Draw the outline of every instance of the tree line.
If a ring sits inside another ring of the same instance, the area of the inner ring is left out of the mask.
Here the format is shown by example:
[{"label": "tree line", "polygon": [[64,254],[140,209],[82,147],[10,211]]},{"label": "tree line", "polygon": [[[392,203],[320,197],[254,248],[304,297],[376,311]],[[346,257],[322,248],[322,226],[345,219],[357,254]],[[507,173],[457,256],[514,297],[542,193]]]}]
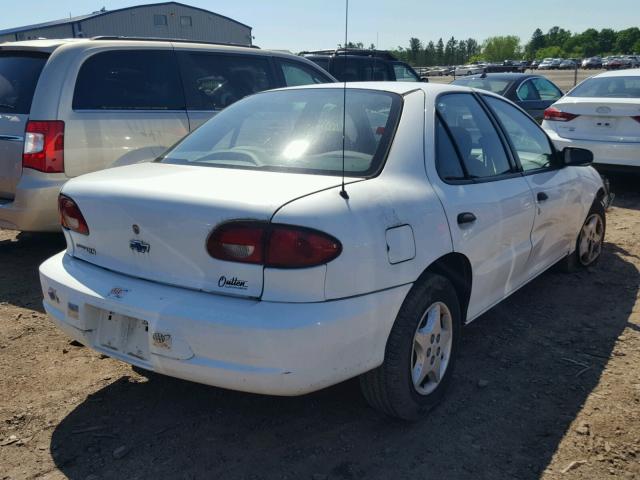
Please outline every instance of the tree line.
[{"label": "tree line", "polygon": [[[588,29],[581,33],[577,33],[555,26],[545,34],[540,28],[535,30],[529,42],[522,46],[520,38],[516,36],[496,36],[488,38],[481,44],[474,39],[458,40],[452,36],[445,44],[441,37],[437,42],[430,41],[426,43],[415,37],[410,37],[408,47],[399,46],[391,52],[398,58],[414,66],[458,65],[476,61],[500,62],[507,59],[515,59],[538,60],[549,57],[558,58],[584,58],[598,55],[602,56],[622,54],[640,54],[640,28],[634,27],[618,31],[611,29]],[[350,42],[348,46],[352,48],[365,48],[361,41],[355,44]],[[372,43],[369,48],[375,47]]]}]

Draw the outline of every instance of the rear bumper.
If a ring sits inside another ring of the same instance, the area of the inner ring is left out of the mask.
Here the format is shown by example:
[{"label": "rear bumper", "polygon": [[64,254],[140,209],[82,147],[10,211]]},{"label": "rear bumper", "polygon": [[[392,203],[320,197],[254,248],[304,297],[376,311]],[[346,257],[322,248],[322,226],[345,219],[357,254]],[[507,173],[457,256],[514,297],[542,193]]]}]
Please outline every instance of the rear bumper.
[{"label": "rear bumper", "polygon": [[633,167],[640,168],[640,143],[634,143],[615,142],[603,141],[579,140],[568,139],[561,137],[553,130],[545,129],[557,148],[561,150],[567,147],[574,147],[587,149],[593,152],[595,166],[602,166],[607,165],[623,167]]},{"label": "rear bumper", "polygon": [[57,198],[61,188],[68,179],[64,174],[47,174],[25,169],[16,189],[14,200],[0,200],[0,228],[36,232],[55,232],[60,230],[57,207]]},{"label": "rear bumper", "polygon": [[[274,395],[300,395],[326,387],[373,369],[382,363],[387,339],[398,311],[411,285],[407,285],[376,293],[337,301],[310,303],[281,303],[221,296],[153,283],[114,273],[61,253],[41,264],[40,275],[45,300],[44,306],[51,319],[72,338],[102,353],[148,370],[192,381],[235,390]],[[146,321],[148,325],[148,356],[140,358],[104,346],[100,340],[105,311]],[[157,346],[153,340],[154,334],[171,336],[170,348]],[[116,287],[122,289],[118,299],[111,291]]]}]

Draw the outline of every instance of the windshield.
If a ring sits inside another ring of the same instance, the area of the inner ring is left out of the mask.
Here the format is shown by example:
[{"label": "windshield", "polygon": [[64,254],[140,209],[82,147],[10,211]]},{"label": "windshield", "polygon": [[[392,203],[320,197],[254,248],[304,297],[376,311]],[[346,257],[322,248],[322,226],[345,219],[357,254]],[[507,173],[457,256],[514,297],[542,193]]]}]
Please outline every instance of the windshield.
[{"label": "windshield", "polygon": [[640,98],[640,76],[622,76],[618,77],[604,77],[587,79],[567,94],[570,97],[600,97],[623,98]]},{"label": "windshield", "polygon": [[10,52],[6,53],[0,52],[0,113],[27,114],[30,112],[34,91],[41,72],[47,60],[47,56],[42,54],[37,54]]},{"label": "windshield", "polygon": [[[338,175],[342,174],[343,150],[343,89],[301,89],[266,92],[249,97],[227,108],[199,128],[159,159],[162,163],[189,164],[216,167]],[[344,161],[345,174],[349,176],[368,176],[375,173],[383,164],[399,118],[402,101],[400,95],[374,90],[346,89],[346,117]]]},{"label": "windshield", "polygon": [[511,81],[485,78],[463,78],[455,80],[452,84],[489,91],[501,95],[506,91]]}]

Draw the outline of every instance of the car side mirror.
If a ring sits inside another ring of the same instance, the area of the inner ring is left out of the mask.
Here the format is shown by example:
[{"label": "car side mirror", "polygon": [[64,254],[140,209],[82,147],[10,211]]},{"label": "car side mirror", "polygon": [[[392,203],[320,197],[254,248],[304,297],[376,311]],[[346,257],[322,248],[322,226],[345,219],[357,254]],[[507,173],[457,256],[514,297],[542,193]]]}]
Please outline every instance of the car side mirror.
[{"label": "car side mirror", "polygon": [[579,148],[571,147],[567,147],[562,151],[561,156],[562,161],[561,162],[562,166],[586,166],[592,163],[594,158],[593,154],[590,150]]}]

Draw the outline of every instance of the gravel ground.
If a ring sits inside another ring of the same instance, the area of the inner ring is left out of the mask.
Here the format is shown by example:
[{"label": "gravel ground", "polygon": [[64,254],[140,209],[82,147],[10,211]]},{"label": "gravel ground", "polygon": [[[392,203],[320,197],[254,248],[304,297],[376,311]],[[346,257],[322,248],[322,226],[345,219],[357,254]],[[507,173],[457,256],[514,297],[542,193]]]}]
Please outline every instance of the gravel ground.
[{"label": "gravel ground", "polygon": [[465,329],[462,352],[453,383],[444,403],[415,425],[393,421],[366,407],[354,380],[314,394],[296,398],[265,397],[227,391],[145,373],[71,343],[43,314],[37,274],[38,263],[64,247],[60,236],[29,236],[0,231],[0,480],[42,478],[104,479],[135,478],[316,479],[567,479],[640,479],[640,188],[640,178],[613,181],[619,196],[608,214],[608,237],[603,257],[596,267],[573,275],[547,272]]}]

